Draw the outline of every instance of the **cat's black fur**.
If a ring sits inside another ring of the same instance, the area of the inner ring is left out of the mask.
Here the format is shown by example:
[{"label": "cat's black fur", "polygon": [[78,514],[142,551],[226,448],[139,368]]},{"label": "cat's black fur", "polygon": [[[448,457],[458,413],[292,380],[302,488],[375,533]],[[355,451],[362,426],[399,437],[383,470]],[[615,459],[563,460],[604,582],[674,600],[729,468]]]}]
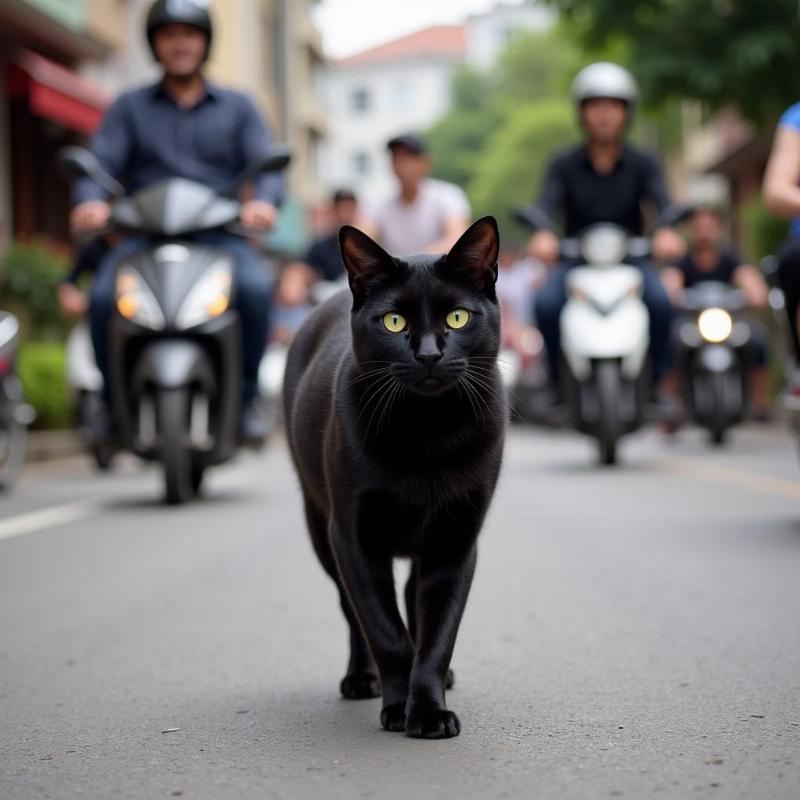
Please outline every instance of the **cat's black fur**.
[{"label": "cat's black fur", "polygon": [[[362,232],[347,226],[340,232],[340,245],[351,287],[315,310],[297,334],[288,357],[284,393],[289,442],[302,487],[307,521],[317,556],[339,588],[342,608],[350,627],[350,661],[340,689],[347,698],[383,696],[382,727],[417,737],[444,738],[459,734],[460,720],[445,707],[445,684],[452,681],[449,665],[476,563],[476,543],[499,473],[507,411],[496,360],[500,342],[500,314],[494,287],[497,273],[498,235],[494,218],[484,218],[473,225],[446,256],[417,256],[403,260],[392,258]],[[408,628],[398,610],[392,571],[394,557],[411,559],[411,575],[405,590]],[[384,314],[398,310],[409,323],[403,333],[392,333],[383,325]],[[459,307],[471,312],[467,325],[455,331],[445,324],[447,313]]]}]

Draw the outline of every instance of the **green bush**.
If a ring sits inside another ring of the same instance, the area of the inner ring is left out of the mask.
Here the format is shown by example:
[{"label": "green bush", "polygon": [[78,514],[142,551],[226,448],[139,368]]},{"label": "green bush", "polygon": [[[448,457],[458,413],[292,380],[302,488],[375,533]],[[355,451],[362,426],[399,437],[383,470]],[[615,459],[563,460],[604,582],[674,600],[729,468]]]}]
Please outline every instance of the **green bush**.
[{"label": "green bush", "polygon": [[29,342],[21,346],[18,356],[17,367],[18,374],[23,386],[26,401],[36,409],[38,415],[33,427],[41,429],[61,429],[71,427],[72,421],[72,410],[66,375],[66,353],[64,344],[56,342]]},{"label": "green bush", "polygon": [[765,256],[774,253],[787,234],[789,225],[787,221],[779,219],[768,213],[764,207],[759,194],[742,206],[740,214],[742,241],[746,253],[756,262]]},{"label": "green bush", "polygon": [[14,241],[7,249],[0,260],[0,303],[3,307],[13,311],[19,316],[26,336],[38,340],[63,338],[66,327],[57,299],[57,290],[68,269],[68,259],[65,253],[40,240]]}]

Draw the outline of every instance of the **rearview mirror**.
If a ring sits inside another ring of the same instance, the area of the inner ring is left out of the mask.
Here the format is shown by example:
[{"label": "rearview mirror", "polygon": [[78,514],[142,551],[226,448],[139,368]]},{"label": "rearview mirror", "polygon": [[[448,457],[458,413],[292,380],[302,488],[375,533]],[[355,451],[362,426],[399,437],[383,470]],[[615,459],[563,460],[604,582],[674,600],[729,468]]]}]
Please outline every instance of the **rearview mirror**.
[{"label": "rearview mirror", "polygon": [[84,148],[76,146],[68,146],[59,150],[57,162],[61,173],[67,178],[72,179],[87,177],[114,197],[120,196],[125,193],[123,186],[105,171],[96,157],[92,152]]},{"label": "rearview mirror", "polygon": [[557,232],[557,229],[553,222],[545,212],[540,208],[536,206],[527,206],[514,210],[513,216],[516,221],[534,230],[547,229]]},{"label": "rearview mirror", "polygon": [[267,150],[264,155],[250,163],[247,167],[236,179],[231,189],[231,193],[235,193],[243,186],[254,179],[259,175],[266,172],[277,172],[286,168],[291,160],[291,148],[287,145],[277,145]]}]

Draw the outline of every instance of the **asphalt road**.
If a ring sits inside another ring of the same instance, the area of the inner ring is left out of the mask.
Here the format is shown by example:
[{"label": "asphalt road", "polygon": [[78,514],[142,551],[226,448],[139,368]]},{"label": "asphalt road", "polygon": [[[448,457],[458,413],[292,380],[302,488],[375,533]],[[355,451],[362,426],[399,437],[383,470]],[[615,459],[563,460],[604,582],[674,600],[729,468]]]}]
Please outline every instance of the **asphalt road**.
[{"label": "asphalt road", "polygon": [[313,557],[303,526],[296,484],[282,443],[212,475],[205,500],[180,510],[158,506],[158,474],[127,463],[114,475],[96,475],[81,459],[29,470],[14,496],[0,499],[0,798],[381,798],[793,798],[800,798],[800,469],[793,440],[783,431],[741,430],[726,451],[712,451],[691,431],[668,445],[655,433],[642,434],[623,450],[626,466],[605,472],[594,466],[590,444],[571,436],[514,429],[510,439],[502,480],[483,538],[478,573],[454,658],[457,684],[448,701],[462,718],[462,736],[448,741],[417,741],[379,730],[379,701],[343,701],[337,688],[345,662],[345,628],[332,586]]}]

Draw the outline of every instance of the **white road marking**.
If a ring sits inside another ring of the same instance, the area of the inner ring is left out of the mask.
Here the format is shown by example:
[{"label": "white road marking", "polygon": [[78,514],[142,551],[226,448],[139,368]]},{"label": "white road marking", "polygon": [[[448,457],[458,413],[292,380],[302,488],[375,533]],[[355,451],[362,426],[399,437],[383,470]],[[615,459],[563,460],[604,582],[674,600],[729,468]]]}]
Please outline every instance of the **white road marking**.
[{"label": "white road marking", "polygon": [[94,503],[79,501],[60,505],[19,515],[0,522],[0,540],[11,538],[22,535],[60,526],[96,515],[102,511],[102,507]]}]

